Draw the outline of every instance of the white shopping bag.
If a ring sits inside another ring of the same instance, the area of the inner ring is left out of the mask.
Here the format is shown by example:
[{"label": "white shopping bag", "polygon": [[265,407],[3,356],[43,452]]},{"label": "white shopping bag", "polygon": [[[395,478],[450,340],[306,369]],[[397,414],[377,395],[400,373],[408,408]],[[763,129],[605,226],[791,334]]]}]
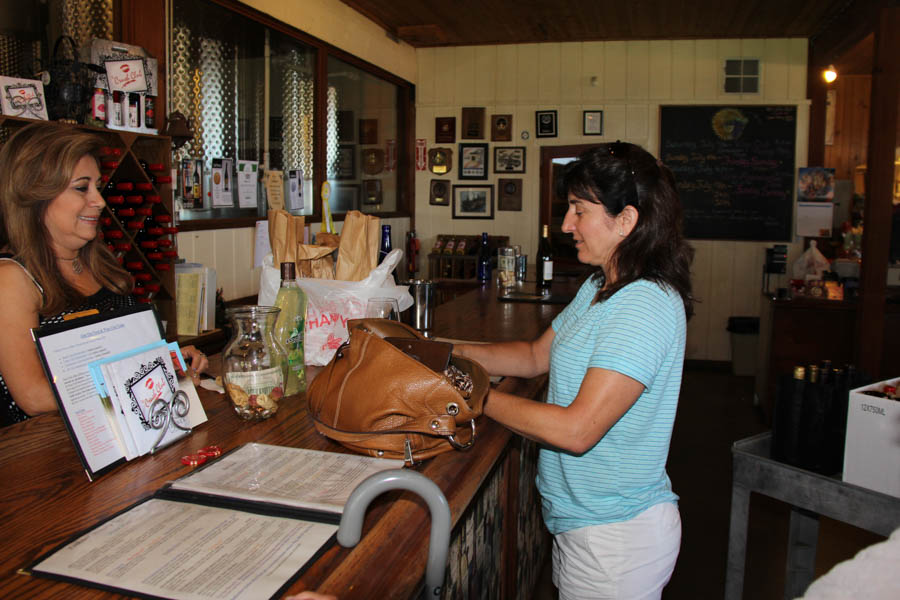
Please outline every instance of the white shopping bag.
[{"label": "white shopping bag", "polygon": [[[391,275],[403,256],[402,249],[395,249],[362,281],[349,281],[302,278],[296,280],[307,296],[308,300],[304,346],[305,364],[321,366],[329,362],[340,345],[348,339],[347,320],[365,317],[367,299],[378,297],[396,298],[400,312],[407,309],[414,303],[407,286],[395,285]],[[272,258],[270,254],[264,260],[258,299],[259,305],[273,305],[280,285],[280,273],[272,264]]]}]

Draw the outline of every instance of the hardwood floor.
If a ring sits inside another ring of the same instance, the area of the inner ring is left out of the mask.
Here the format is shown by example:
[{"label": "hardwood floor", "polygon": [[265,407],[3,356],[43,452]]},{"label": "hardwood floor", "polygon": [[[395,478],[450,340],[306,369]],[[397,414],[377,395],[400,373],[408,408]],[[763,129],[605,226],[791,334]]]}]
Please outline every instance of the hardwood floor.
[{"label": "hardwood floor", "polygon": [[[753,402],[753,377],[732,376],[729,371],[693,366],[685,369],[679,407],[672,439],[668,468],[675,492],[680,496],[679,506],[682,519],[682,548],[672,579],[663,594],[663,600],[692,600],[721,599],[724,593],[731,492],[731,446],[733,442],[767,430],[761,413]],[[783,597],[789,505],[754,493],[751,498],[744,595],[745,600],[779,599]],[[816,559],[816,575],[820,575],[839,562],[851,558],[861,549],[885,539],[874,534],[822,517]],[[557,596],[550,580],[550,569],[546,567],[535,591],[534,600],[553,600]]]}]

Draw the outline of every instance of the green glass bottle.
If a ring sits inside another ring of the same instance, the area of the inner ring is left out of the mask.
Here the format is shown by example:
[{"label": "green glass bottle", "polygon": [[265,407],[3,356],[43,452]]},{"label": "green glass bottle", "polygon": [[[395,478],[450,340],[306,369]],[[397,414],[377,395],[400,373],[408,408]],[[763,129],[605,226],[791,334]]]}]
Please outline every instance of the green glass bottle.
[{"label": "green glass bottle", "polygon": [[307,307],[307,297],[296,281],[295,274],[295,264],[291,262],[284,262],[280,265],[282,282],[276,297],[275,304],[281,311],[276,322],[275,335],[286,351],[288,366],[287,380],[285,386],[285,395],[291,395],[306,391],[306,384],[304,354],[304,337]]}]

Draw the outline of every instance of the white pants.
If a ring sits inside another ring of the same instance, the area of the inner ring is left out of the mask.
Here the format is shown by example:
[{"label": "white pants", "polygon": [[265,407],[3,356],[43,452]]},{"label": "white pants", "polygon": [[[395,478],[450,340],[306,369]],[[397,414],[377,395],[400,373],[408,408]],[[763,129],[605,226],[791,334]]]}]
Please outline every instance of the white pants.
[{"label": "white pants", "polygon": [[616,600],[645,600],[659,599],[672,574],[679,553],[681,538],[681,521],[677,505],[668,502],[655,505],[628,521],[584,527],[555,535],[552,552],[553,582],[559,590],[559,600],[605,599]]}]

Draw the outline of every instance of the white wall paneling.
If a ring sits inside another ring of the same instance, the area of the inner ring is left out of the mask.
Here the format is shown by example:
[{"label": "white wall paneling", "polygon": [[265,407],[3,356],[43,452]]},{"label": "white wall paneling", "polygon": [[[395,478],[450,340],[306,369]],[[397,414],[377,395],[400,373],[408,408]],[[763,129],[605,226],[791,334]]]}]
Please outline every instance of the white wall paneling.
[{"label": "white wall paneling", "polygon": [[[429,148],[434,147],[434,117],[455,116],[459,127],[462,106],[484,106],[490,165],[487,183],[495,185],[499,176],[492,171],[494,146],[526,146],[526,174],[511,176],[523,178],[523,211],[496,211],[494,220],[452,220],[450,207],[429,206],[429,184],[436,176],[428,172],[416,172],[416,227],[426,256],[438,234],[476,234],[482,231],[508,236],[534,259],[538,241],[539,161],[541,146],[610,142],[619,139],[636,143],[657,154],[659,146],[659,106],[663,104],[787,104],[798,105],[797,166],[806,165],[809,108],[805,96],[807,40],[791,39],[608,41],[417,49],[418,75],[416,137],[426,139]],[[758,315],[764,251],[772,243],[693,241],[696,251],[693,273],[694,291],[699,300],[695,318],[689,323],[687,358],[730,361],[730,338],[726,328],[728,316]],[[759,58],[761,69],[761,93],[726,96],[722,91],[722,71],[724,58]],[[557,138],[535,138],[534,110],[557,109],[559,134]],[[491,114],[513,113],[513,141],[506,143],[489,142]],[[604,110],[604,136],[582,136],[582,110]],[[481,182],[458,181],[458,146],[453,143],[454,167],[449,176],[441,177],[452,184]],[[789,244],[789,262],[801,254],[800,244]],[[529,139],[521,140],[521,131],[529,132]],[[773,282],[773,287],[786,284],[786,280]]]}]

